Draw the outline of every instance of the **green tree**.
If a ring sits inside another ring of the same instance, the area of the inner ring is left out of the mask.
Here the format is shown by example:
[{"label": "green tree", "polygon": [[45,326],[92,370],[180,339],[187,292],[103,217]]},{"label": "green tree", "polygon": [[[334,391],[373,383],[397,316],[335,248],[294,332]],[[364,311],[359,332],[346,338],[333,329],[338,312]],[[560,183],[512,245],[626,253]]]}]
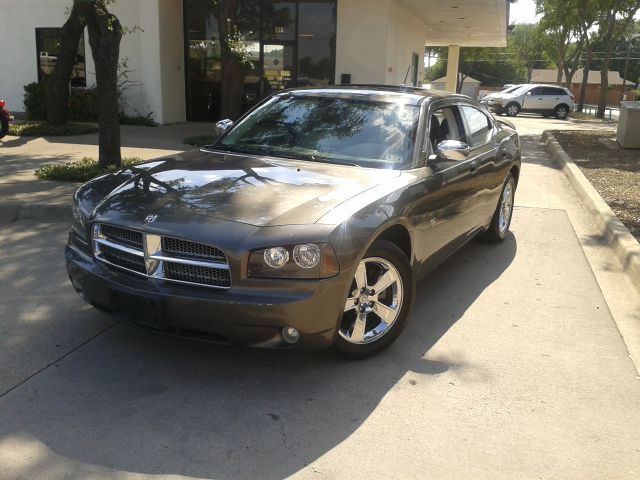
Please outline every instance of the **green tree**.
[{"label": "green tree", "polygon": [[564,75],[565,86],[571,87],[573,77],[579,66],[579,62],[584,46],[584,39],[581,34],[579,10],[585,2],[584,0],[537,0],[537,11],[542,14],[539,26],[545,30],[549,40],[547,44],[548,52],[556,64],[558,72],[557,77],[557,84],[561,84]]},{"label": "green tree", "polygon": [[61,45],[61,54],[56,64],[54,72],[47,84],[48,100],[48,122],[57,125],[67,123],[69,116],[69,84],[73,66],[77,54],[80,37],[85,27],[88,27],[89,40],[96,69],[96,77],[99,105],[99,163],[103,168],[109,165],[120,166],[121,162],[119,113],[118,98],[118,65],[120,45],[124,30],[117,17],[108,11],[108,7],[115,0],[74,0],[68,14],[68,19],[62,28]]},{"label": "green tree", "polygon": [[598,34],[604,48],[604,56],[601,66],[601,87],[597,114],[598,118],[604,118],[608,97],[608,76],[611,58],[616,45],[629,31],[635,15],[640,8],[640,0],[597,0],[599,8],[598,13],[598,21],[599,30]]},{"label": "green tree", "polygon": [[549,63],[547,59],[543,59],[545,53],[548,49],[549,39],[544,30],[537,24],[516,24],[508,38],[508,47],[507,51],[515,56],[516,60],[522,62],[523,67],[526,71],[526,82],[531,83],[532,72],[534,68],[545,68]]}]

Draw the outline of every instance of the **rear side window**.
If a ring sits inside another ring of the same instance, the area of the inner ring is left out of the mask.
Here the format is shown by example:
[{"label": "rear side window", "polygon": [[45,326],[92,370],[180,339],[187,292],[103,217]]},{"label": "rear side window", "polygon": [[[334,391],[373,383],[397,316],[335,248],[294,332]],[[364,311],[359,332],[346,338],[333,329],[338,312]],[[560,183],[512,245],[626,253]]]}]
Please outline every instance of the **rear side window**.
[{"label": "rear side window", "polygon": [[564,96],[568,93],[564,90],[559,88],[549,87],[545,87],[544,90],[544,95],[555,96]]},{"label": "rear side window", "polygon": [[476,146],[481,145],[489,141],[493,129],[493,125],[490,119],[481,111],[474,107],[463,105],[460,108],[468,129],[468,141],[471,146]]}]

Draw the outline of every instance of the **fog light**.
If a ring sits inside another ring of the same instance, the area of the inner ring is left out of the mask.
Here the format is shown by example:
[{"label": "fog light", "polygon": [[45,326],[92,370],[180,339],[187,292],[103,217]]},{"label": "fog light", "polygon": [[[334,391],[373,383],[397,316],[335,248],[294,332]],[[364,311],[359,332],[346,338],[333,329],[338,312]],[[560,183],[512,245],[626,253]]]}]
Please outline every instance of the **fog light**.
[{"label": "fog light", "polygon": [[300,332],[296,329],[292,327],[284,327],[282,330],[282,336],[285,342],[292,345],[297,343],[300,339]]}]

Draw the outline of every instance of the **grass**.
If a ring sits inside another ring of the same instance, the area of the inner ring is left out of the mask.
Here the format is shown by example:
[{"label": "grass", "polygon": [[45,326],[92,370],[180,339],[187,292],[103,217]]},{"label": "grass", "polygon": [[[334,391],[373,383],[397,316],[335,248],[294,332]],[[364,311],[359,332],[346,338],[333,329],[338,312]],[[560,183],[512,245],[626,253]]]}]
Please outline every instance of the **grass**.
[{"label": "grass", "polygon": [[69,136],[91,134],[99,132],[97,125],[82,123],[69,123],[64,125],[56,126],[50,125],[45,122],[26,122],[24,123],[15,123],[10,125],[9,131],[9,135],[16,136],[33,137],[56,136]]},{"label": "grass", "polygon": [[[100,167],[95,159],[85,157],[80,161],[65,163],[47,165],[34,171],[35,175],[42,180],[49,180],[73,182],[85,182],[95,177],[119,170],[119,168],[111,166],[106,168]],[[122,159],[122,168],[138,164],[144,161],[140,158],[134,157],[132,158],[126,158]]]},{"label": "grass", "polygon": [[196,147],[200,147],[214,143],[217,137],[213,136],[193,136],[195,137],[190,137],[183,139],[182,143],[192,146]]}]

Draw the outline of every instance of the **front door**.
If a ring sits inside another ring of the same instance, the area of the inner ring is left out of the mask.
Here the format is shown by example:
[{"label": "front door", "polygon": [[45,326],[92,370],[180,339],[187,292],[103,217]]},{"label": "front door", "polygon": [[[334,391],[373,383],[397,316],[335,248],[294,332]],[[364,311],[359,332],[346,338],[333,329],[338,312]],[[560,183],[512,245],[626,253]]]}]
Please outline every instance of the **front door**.
[{"label": "front door", "polygon": [[526,93],[523,101],[522,110],[531,111],[537,111],[546,109],[545,102],[546,98],[543,93],[543,87],[536,87]]},{"label": "front door", "polygon": [[[417,193],[408,216],[416,231],[416,257],[420,274],[424,273],[465,242],[469,231],[474,227],[469,206],[473,196],[473,191],[470,185],[476,173],[476,164],[471,156],[468,160],[452,161],[430,155],[426,171],[425,178],[420,185],[413,186],[411,191]],[[429,123],[427,140],[432,145],[428,149],[431,153],[435,152],[435,147],[444,140],[457,140],[466,143],[466,132],[459,108],[455,106],[445,106],[441,108],[435,106],[429,115]]]}]

